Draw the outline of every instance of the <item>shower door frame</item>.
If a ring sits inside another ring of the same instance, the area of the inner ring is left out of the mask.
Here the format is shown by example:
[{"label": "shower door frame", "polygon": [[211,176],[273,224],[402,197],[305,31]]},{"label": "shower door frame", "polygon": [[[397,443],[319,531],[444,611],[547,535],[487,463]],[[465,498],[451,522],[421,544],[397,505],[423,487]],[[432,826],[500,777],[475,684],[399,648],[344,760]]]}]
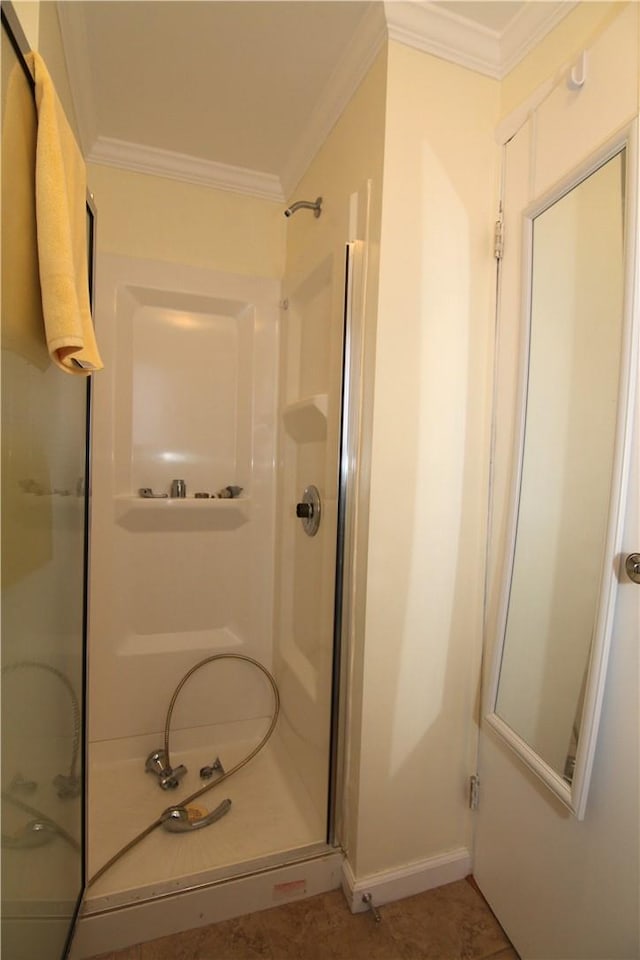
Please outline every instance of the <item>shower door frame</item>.
[{"label": "shower door frame", "polygon": [[[345,260],[343,316],[342,381],[341,386],[338,473],[335,585],[334,604],[332,694],[331,702],[327,824],[327,845],[336,848],[343,847],[346,813],[343,807],[348,762],[346,742],[351,646],[355,625],[355,548],[357,528],[357,500],[364,358],[364,314],[367,240],[349,240],[345,245]],[[367,216],[370,190],[367,184],[366,195]]]}]

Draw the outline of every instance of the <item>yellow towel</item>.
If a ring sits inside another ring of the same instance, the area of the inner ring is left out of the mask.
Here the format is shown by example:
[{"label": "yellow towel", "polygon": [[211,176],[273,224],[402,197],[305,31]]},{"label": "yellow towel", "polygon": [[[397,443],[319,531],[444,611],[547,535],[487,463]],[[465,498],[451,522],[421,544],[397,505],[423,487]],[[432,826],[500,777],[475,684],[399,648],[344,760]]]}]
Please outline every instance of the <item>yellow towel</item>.
[{"label": "yellow towel", "polygon": [[38,262],[34,184],[35,179],[37,116],[31,89],[20,65],[16,64],[12,69],[7,85],[2,122],[2,202],[1,206],[2,264],[1,303],[2,307],[1,350],[16,353],[40,370],[46,370],[51,364],[45,339]]},{"label": "yellow towel", "polygon": [[67,373],[87,374],[102,368],[94,333],[89,304],[86,226],[86,174],[85,165],[43,60],[37,52],[27,54],[27,60],[34,76],[38,124],[36,160],[36,208],[40,278],[46,339],[51,358]]}]

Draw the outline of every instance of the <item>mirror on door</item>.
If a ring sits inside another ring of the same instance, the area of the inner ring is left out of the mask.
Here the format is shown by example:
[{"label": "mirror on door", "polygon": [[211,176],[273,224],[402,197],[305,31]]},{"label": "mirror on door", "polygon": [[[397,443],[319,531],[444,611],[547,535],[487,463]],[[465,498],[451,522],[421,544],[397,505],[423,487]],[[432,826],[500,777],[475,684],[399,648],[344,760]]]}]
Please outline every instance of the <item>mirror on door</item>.
[{"label": "mirror on door", "polygon": [[629,200],[626,189],[630,144],[622,138],[525,212],[526,273],[521,368],[519,435],[514,460],[511,523],[489,705],[489,723],[579,818],[584,814],[606,666],[617,572],[621,485],[625,468],[630,366],[630,312],[625,257]]}]

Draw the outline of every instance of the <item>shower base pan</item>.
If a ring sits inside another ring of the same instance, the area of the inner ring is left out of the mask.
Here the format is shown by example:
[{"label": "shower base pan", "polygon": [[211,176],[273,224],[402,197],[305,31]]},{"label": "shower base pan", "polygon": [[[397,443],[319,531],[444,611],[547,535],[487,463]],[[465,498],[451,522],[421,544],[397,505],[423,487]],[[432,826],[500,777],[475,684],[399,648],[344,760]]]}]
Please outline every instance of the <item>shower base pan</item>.
[{"label": "shower base pan", "polygon": [[[210,810],[228,797],[233,802],[230,812],[215,824],[193,833],[173,834],[157,828],[89,887],[71,956],[75,960],[268,907],[339,887],[341,879],[342,854],[325,844],[325,824],[300,779],[293,772],[276,734],[258,756],[239,772],[195,801]],[[201,746],[188,750],[172,749],[172,764],[184,763],[189,771],[177,790],[161,791],[154,777],[144,773],[144,756],[127,759],[133,747],[119,742],[120,760],[109,759],[110,748],[98,744],[91,761],[89,807],[90,842],[89,876],[170,805],[174,805],[201,786],[198,769],[213,760]],[[255,735],[245,740],[234,739],[222,746],[217,738],[217,751],[226,770],[241,759],[257,743]]]}]

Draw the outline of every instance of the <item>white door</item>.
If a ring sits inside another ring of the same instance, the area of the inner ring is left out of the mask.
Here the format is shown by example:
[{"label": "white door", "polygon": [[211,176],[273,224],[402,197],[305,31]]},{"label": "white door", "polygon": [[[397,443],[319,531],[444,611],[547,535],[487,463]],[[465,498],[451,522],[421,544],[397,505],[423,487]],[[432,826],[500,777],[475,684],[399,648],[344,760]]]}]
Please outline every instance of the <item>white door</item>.
[{"label": "white door", "polygon": [[[640,941],[638,929],[640,799],[638,792],[638,705],[640,586],[627,579],[619,584],[602,715],[585,819],[578,822],[520,760],[485,729],[481,734],[480,791],[474,863],[474,877],[523,960],[632,960],[640,955]],[[631,470],[622,550],[626,553],[640,552],[640,528],[638,451],[640,447],[637,409],[633,442],[636,457]]]},{"label": "white door", "polygon": [[[477,817],[474,865],[475,878],[523,960],[632,960],[640,955],[639,912],[639,712],[638,708],[640,588],[622,573],[617,588],[610,654],[593,770],[584,820],[577,820],[484,722],[480,740],[480,800]],[[498,584],[506,537],[509,462],[514,442],[516,359],[520,349],[518,320],[521,309],[521,226],[523,209],[638,114],[637,20],[638,10],[631,9],[618,19],[589,52],[590,73],[583,90],[572,92],[560,83],[505,147],[505,250],[502,269],[498,351],[498,382],[488,616],[489,634],[496,631]],[[639,390],[634,403],[633,456],[628,477],[621,554],[640,552]],[[638,280],[636,267],[635,299],[638,310]]]}]

